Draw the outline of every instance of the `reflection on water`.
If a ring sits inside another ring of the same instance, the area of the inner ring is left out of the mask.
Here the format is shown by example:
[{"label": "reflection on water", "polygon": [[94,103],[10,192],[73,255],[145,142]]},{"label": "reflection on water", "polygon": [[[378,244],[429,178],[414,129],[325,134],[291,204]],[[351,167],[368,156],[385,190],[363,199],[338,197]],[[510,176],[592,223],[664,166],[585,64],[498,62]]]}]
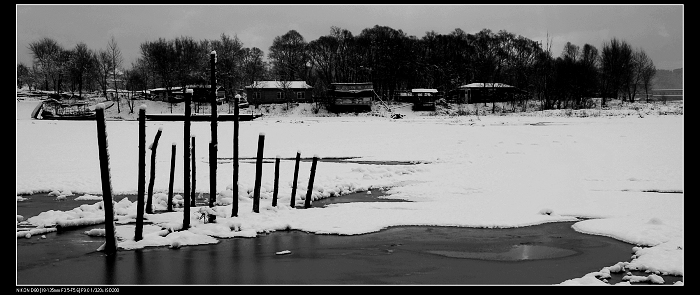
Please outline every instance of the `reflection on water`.
[{"label": "reflection on water", "polygon": [[116,283],[114,279],[116,274],[116,267],[117,253],[113,253],[115,254],[105,255],[105,267],[104,280],[107,284],[111,285]]},{"label": "reflection on water", "polygon": [[452,251],[430,250],[425,252],[455,258],[463,258],[489,260],[502,261],[514,261],[527,260],[548,259],[564,257],[576,254],[578,253],[572,250],[546,246],[536,245],[515,245],[505,252],[479,251],[475,252],[465,251]]},{"label": "reflection on water", "polygon": [[[446,227],[394,227],[372,234],[348,236],[319,235],[296,231],[280,231],[249,238],[224,239],[214,245],[187,246],[177,249],[162,247],[148,247],[142,250],[120,251],[112,256],[93,251],[99,243],[86,250],[73,243],[47,260],[37,256],[57,248],[56,241],[80,239],[81,231],[68,232],[45,239],[18,239],[18,284],[125,284],[129,285],[258,284],[521,284],[556,284],[630,258],[632,245],[606,237],[584,235],[571,229],[572,222],[508,229],[481,229]],[[286,255],[275,254],[284,250],[291,251]],[[565,268],[551,267],[566,264]]]},{"label": "reflection on water", "polygon": [[372,190],[352,193],[340,196],[335,196],[313,201],[312,204],[313,207],[325,207],[332,204],[337,204],[359,202],[409,202],[402,199],[398,199],[388,198],[386,193],[380,189],[370,189]]}]

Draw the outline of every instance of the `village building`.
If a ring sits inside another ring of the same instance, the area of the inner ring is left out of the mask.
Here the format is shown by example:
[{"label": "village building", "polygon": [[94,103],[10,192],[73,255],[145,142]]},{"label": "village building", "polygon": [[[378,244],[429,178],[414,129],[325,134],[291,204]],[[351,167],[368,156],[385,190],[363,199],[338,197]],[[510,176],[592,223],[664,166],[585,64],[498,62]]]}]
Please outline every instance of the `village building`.
[{"label": "village building", "polygon": [[411,90],[412,96],[413,110],[423,110],[434,111],[435,109],[436,100],[439,99],[438,91],[437,89],[415,88]]},{"label": "village building", "polygon": [[[192,89],[192,102],[206,102],[211,103],[210,96],[211,98],[211,85],[197,86],[199,85],[191,85],[187,86],[188,90]],[[217,86],[217,90],[216,95],[217,104],[222,104],[222,102],[226,100],[226,96],[225,91],[222,86]]]},{"label": "village building", "polygon": [[371,111],[372,102],[375,95],[373,88],[373,84],[370,81],[365,83],[332,83],[329,92],[328,91],[330,101],[328,103],[329,110],[335,112],[356,111]]},{"label": "village building", "polygon": [[309,85],[304,81],[255,81],[251,85],[245,86],[247,100],[251,104],[264,104],[275,103],[298,102],[308,102],[312,101],[312,93],[313,87]]},{"label": "village building", "polygon": [[[679,89],[651,89],[648,94],[649,100],[654,101],[666,101],[679,100],[683,100],[683,88]],[[645,101],[647,98],[647,92],[646,94],[643,89],[636,92],[638,92],[635,99],[638,100]]]},{"label": "village building", "polygon": [[[211,85],[200,86],[192,85],[184,88],[182,87],[160,88],[150,89],[146,91],[148,97],[155,101],[161,101],[175,103],[182,102],[185,100],[185,96],[189,96],[193,102],[210,102],[209,98],[211,94]],[[224,89],[220,85],[217,89],[217,103],[221,104],[226,98]]]},{"label": "village building", "polygon": [[120,89],[116,90],[110,88],[105,91],[107,95],[107,99],[110,100],[115,100],[118,98],[117,97],[121,99],[126,99],[134,96],[134,92],[133,91],[129,91],[125,89]]},{"label": "village building", "polygon": [[479,103],[502,102],[517,100],[519,96],[527,93],[513,86],[502,83],[490,83],[472,83],[460,86],[458,89],[457,101],[464,103]]}]

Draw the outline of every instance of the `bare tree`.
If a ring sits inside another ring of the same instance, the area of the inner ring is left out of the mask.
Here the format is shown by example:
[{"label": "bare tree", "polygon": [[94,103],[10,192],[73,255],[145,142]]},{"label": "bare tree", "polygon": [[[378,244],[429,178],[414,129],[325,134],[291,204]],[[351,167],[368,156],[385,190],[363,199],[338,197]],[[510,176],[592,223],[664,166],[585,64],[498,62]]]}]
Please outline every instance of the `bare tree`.
[{"label": "bare tree", "polygon": [[597,94],[598,88],[598,65],[600,59],[597,48],[589,44],[585,44],[581,52],[580,62],[583,73],[581,79],[584,86],[583,90],[583,94],[586,99],[584,107],[592,107],[593,105],[591,98]]},{"label": "bare tree", "polygon": [[541,109],[543,110],[551,108],[553,104],[553,91],[552,91],[554,83],[554,62],[551,49],[552,44],[552,40],[547,33],[546,44],[540,44],[541,48],[538,52],[535,63],[535,90],[541,103]]},{"label": "bare tree", "polygon": [[[217,54],[217,85],[221,85],[227,96],[233,104],[235,101],[235,96],[236,90],[240,88],[243,81],[243,77],[245,70],[243,66],[244,55],[245,53],[241,43],[237,36],[230,37],[222,33],[219,40],[215,40],[211,42],[213,51],[214,49]],[[230,109],[232,104],[228,104]]]},{"label": "bare tree", "polygon": [[198,83],[202,83],[208,79],[204,78],[208,76],[204,70],[209,68],[205,63],[208,59],[207,52],[207,48],[200,43],[195,41],[190,37],[186,36],[182,36],[172,41],[175,56],[174,59],[169,61],[175,63],[175,74],[176,84],[182,86],[183,91],[188,84]]},{"label": "bare tree", "polygon": [[63,49],[56,41],[50,38],[44,38],[38,41],[30,43],[29,48],[33,54],[35,63],[38,67],[44,81],[44,89],[49,89],[49,82],[51,80],[54,91],[58,93],[59,78],[61,69],[61,53]]},{"label": "bare tree", "polygon": [[252,48],[243,48],[243,58],[244,80],[247,83],[251,83],[251,85],[256,81],[263,80],[266,75],[266,67],[265,63],[263,59],[264,55],[261,49],[254,47]]},{"label": "bare tree", "polygon": [[17,66],[17,71],[16,75],[17,79],[17,88],[21,88],[25,85],[31,86],[31,84],[30,69],[24,64],[20,62]]},{"label": "bare tree", "polygon": [[652,80],[656,73],[656,69],[654,64],[652,60],[648,56],[645,51],[640,49],[637,57],[639,62],[638,69],[639,80],[640,85],[644,91],[646,97],[646,101],[649,102],[649,92],[652,85]]},{"label": "bare tree", "polygon": [[94,54],[87,48],[86,44],[81,42],[82,43],[77,44],[75,48],[71,57],[70,67],[71,75],[73,79],[77,84],[79,96],[82,98],[83,86],[88,78],[87,76],[90,74],[95,65]]},{"label": "bare tree", "polygon": [[119,114],[120,112],[120,98],[118,88],[118,83],[119,79],[117,79],[118,71],[121,67],[123,60],[121,52],[113,35],[108,43],[108,49],[109,57],[111,61],[111,70],[114,86],[115,94],[117,102],[117,108]]},{"label": "bare tree", "polygon": [[641,86],[641,59],[642,59],[640,51],[633,51],[631,56],[629,77],[624,90],[626,91],[627,99],[630,102],[634,102],[634,99],[638,91],[639,86]]},{"label": "bare tree", "polygon": [[282,80],[276,81],[277,85],[280,90],[282,97],[286,103],[286,108],[289,109],[290,107],[290,103],[293,98],[293,93],[291,89],[292,83],[292,81],[286,80]]},{"label": "bare tree", "polygon": [[275,37],[268,56],[273,65],[273,70],[276,76],[281,80],[291,81],[298,80],[306,80],[306,73],[305,69],[308,59],[306,52],[307,44],[303,37],[295,30],[291,30],[284,35]]},{"label": "bare tree", "polygon": [[316,72],[316,74],[321,82],[321,85],[315,84],[316,88],[323,88],[328,89],[330,85],[334,82],[334,77],[337,70],[337,55],[339,43],[338,40],[331,36],[321,36],[319,39],[309,42],[307,51],[312,65]]},{"label": "bare tree", "polygon": [[360,57],[357,50],[357,38],[354,37],[350,31],[346,29],[342,29],[338,27],[332,26],[331,29],[330,34],[337,42],[337,53],[335,56],[336,59],[334,68],[335,70],[335,74],[333,82],[357,82],[357,71],[360,65]]},{"label": "bare tree", "polygon": [[[131,69],[125,71],[124,76],[126,83],[125,87],[129,91],[130,95],[136,90],[141,90],[143,94],[145,92],[147,80],[145,76],[148,72],[143,68],[145,67],[143,59],[138,59],[136,63],[132,63]],[[135,102],[130,96],[127,100],[127,104],[130,113],[134,113]]]},{"label": "bare tree", "polygon": [[159,80],[161,87],[165,87],[167,89],[166,94],[169,92],[177,81],[176,70],[176,64],[178,60],[178,56],[175,47],[175,41],[167,41],[160,37],[157,41],[142,43],[140,46],[142,56]]},{"label": "bare tree", "polygon": [[36,64],[33,64],[29,72],[30,80],[31,86],[30,84],[30,89],[31,89],[33,84],[34,89],[36,90],[38,86],[38,85],[41,81],[41,71]]},{"label": "bare tree", "polygon": [[604,43],[601,55],[601,69],[602,103],[604,106],[606,103],[606,99],[610,98],[614,99],[618,98],[620,94],[627,90],[632,80],[632,49],[630,45],[624,41],[613,38],[610,42]]},{"label": "bare tree", "polygon": [[108,83],[108,78],[110,74],[110,70],[112,69],[112,64],[111,66],[112,60],[109,54],[106,50],[101,50],[94,54],[94,58],[97,62],[97,81],[101,88],[104,98],[108,99],[107,93]]}]

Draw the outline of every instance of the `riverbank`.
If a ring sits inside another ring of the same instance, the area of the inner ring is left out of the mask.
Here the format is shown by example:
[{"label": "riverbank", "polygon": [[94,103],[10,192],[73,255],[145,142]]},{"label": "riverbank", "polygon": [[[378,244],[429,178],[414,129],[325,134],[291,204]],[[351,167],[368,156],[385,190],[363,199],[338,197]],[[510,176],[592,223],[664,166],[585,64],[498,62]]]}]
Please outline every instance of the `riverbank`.
[{"label": "riverbank", "polygon": [[[575,222],[558,222],[525,227],[497,229],[454,227],[403,226],[391,227],[375,233],[348,236],[336,235],[319,235],[297,231],[275,231],[252,238],[236,238],[220,240],[216,245],[199,245],[179,248],[155,247],[131,251],[119,251],[114,257],[95,251],[104,242],[104,238],[87,236],[85,232],[103,225],[78,228],[17,240],[17,284],[120,285],[237,285],[241,284],[294,285],[343,285],[347,284],[378,285],[545,285],[558,284],[572,277],[580,277],[599,267],[630,260],[633,245],[606,237],[578,233],[570,226]],[[73,207],[96,202],[72,200],[57,201],[47,195],[33,195],[18,204],[18,214],[30,217],[49,210],[69,210]],[[402,200],[377,198],[383,194],[376,191],[372,194],[356,193],[341,197],[324,199],[315,203],[316,207],[351,202],[401,201]],[[627,283],[623,278],[627,273],[612,273],[607,284]],[[667,286],[679,281],[683,277],[661,276]],[[116,197],[134,199],[133,195]]]},{"label": "riverbank", "polygon": [[[360,113],[331,113],[318,103],[290,103],[255,105],[240,109],[239,113],[244,115],[258,117],[265,119],[304,117],[308,118],[337,117],[383,117],[390,118],[393,113],[400,114],[402,118],[423,118],[468,117],[478,118],[486,116],[562,117],[602,117],[672,115],[684,115],[684,100],[654,101],[638,101],[631,103],[618,100],[609,100],[605,107],[599,106],[588,109],[563,109],[541,110],[536,101],[529,102],[525,111],[520,107],[514,107],[509,103],[497,103],[495,108],[490,104],[458,104],[454,103],[438,105],[434,111],[416,111],[412,109],[412,104],[407,102],[375,102],[370,112]],[[146,105],[146,114],[184,114],[184,102],[176,103],[148,100],[122,100],[116,103],[99,96],[88,96],[87,102],[94,106],[98,103],[113,104],[105,110],[106,120],[122,120],[131,121],[138,120],[138,110],[141,105]],[[207,103],[191,103],[192,113],[211,114],[211,105]],[[234,113],[233,105],[226,103],[217,106],[217,114],[230,114]],[[39,102],[41,97],[19,96],[17,102],[28,103]],[[30,114],[18,113],[16,118],[22,118]]]},{"label": "riverbank", "polygon": [[[417,116],[396,120],[371,116],[317,117],[266,117],[241,124],[239,158],[254,159],[259,134],[266,133],[260,212],[250,212],[256,166],[250,161],[241,161],[238,196],[240,208],[238,217],[232,219],[230,211],[232,168],[232,126],[229,121],[220,123],[216,192],[221,195],[217,208],[223,226],[204,224],[191,215],[192,229],[184,232],[169,232],[168,236],[149,235],[144,242],[132,241],[134,224],[118,224],[121,248],[133,250],[180,245],[187,247],[214,242],[218,243],[243,236],[263,236],[288,229],[319,234],[362,235],[400,226],[458,226],[466,228],[509,228],[585,219],[574,224],[576,230],[591,235],[605,236],[635,245],[633,255],[620,260],[633,269],[654,271],[643,278],[665,274],[683,275],[683,116],[634,116],[570,118],[507,116]],[[94,122],[58,122],[39,120],[17,120],[17,153],[16,190],[19,199],[40,192],[53,192],[101,195]],[[390,197],[407,201],[376,203],[356,202],[306,210],[289,209],[294,155],[298,150],[305,159],[317,153],[325,159],[354,159],[350,161],[319,163],[313,189],[307,189],[310,162],[301,162],[297,199],[311,190],[313,201],[375,188],[386,190]],[[137,123],[132,121],[108,122],[111,182],[115,194],[135,193],[137,185]],[[163,130],[154,186],[156,192],[167,192],[170,166],[168,143],[176,144],[181,155],[182,124],[175,122],[154,122],[148,124],[146,139],[152,139],[156,130]],[[199,147],[196,160],[198,189],[208,191],[207,154]],[[182,220],[182,214],[164,214],[152,220],[148,231],[175,228]],[[271,208],[273,163],[269,160],[275,155],[281,155],[278,207]],[[210,125],[204,122],[192,125],[191,132],[200,147],[209,141]],[[97,206],[85,206],[84,211],[58,216],[64,218],[104,216]],[[174,191],[183,191],[181,156],[177,156]],[[569,278],[566,283],[596,284],[602,282],[587,275],[582,279]],[[136,211],[133,203],[121,203],[120,218]],[[467,258],[469,253],[438,252]],[[612,265],[608,264],[589,269],[593,273]],[[50,220],[39,218],[35,223],[51,225]],[[387,162],[404,164],[385,166]]]}]

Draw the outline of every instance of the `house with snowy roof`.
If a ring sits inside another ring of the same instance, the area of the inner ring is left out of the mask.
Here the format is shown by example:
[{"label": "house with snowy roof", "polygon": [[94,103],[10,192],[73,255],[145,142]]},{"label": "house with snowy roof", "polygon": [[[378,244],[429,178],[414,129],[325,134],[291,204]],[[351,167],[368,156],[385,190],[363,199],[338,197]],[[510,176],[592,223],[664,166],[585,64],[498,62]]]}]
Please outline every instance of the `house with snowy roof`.
[{"label": "house with snowy roof", "polygon": [[513,86],[507,84],[495,82],[488,82],[486,83],[472,83],[460,86],[458,89],[458,100],[465,103],[479,103],[496,102],[513,101],[516,97],[527,93]]},{"label": "house with snowy roof", "polygon": [[313,87],[309,85],[304,81],[254,81],[251,85],[245,86],[246,93],[249,103],[254,104],[280,103],[291,102],[304,102],[312,100],[312,95]]},{"label": "house with snowy roof", "polygon": [[411,91],[413,99],[413,110],[423,110],[434,111],[435,109],[436,101],[439,97],[439,93],[437,89],[429,88],[413,88]]}]

